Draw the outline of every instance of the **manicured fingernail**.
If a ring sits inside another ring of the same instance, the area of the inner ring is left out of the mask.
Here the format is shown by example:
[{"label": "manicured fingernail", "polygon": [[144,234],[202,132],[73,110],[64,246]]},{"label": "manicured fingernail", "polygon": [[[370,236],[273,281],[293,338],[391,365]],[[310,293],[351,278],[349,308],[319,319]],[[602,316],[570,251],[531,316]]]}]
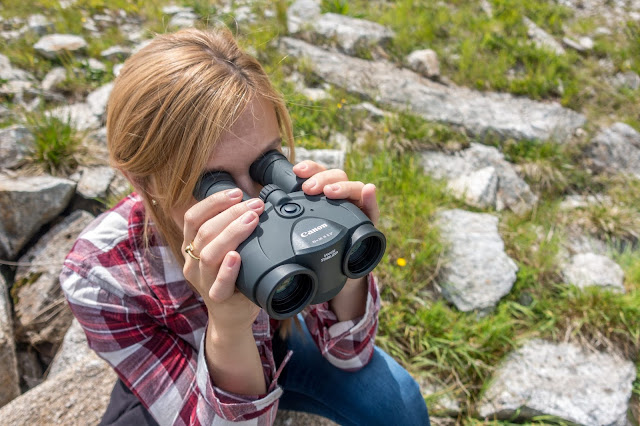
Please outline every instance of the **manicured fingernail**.
[{"label": "manicured fingernail", "polygon": [[233,268],[233,267],[236,263],[237,259],[233,256],[227,255],[226,258],[225,265],[229,268]]},{"label": "manicured fingernail", "polygon": [[226,191],[226,195],[230,198],[232,199],[240,197],[242,195],[242,191],[238,188],[234,188],[236,189],[233,189]]},{"label": "manicured fingernail", "polygon": [[305,186],[306,189],[312,189],[317,185],[317,181],[314,179],[310,179],[306,181],[303,186]]},{"label": "manicured fingernail", "polygon": [[262,201],[258,199],[254,199],[247,202],[247,206],[252,209],[256,210],[262,207]]},{"label": "manicured fingernail", "polygon": [[332,184],[331,186],[330,184],[330,189],[334,191],[337,191],[341,189],[340,185],[338,184]]},{"label": "manicured fingernail", "polygon": [[249,224],[253,222],[256,216],[255,212],[249,211],[251,212],[247,212],[243,215],[242,222],[242,223],[247,224]]}]

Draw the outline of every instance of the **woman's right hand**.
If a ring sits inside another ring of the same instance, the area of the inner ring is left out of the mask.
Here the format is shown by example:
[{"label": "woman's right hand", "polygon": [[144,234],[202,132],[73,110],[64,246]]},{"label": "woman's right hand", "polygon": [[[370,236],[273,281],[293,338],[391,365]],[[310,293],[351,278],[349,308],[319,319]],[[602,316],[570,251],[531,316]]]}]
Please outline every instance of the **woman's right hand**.
[{"label": "woman's right hand", "polygon": [[[184,239],[182,247],[185,259],[183,271],[185,277],[204,299],[209,314],[209,326],[214,328],[213,332],[232,335],[236,333],[249,331],[261,309],[237,290],[235,285],[241,262],[240,256],[235,250],[254,230],[259,223],[258,216],[264,211],[264,202],[259,199],[252,199],[241,203],[242,191],[238,188],[215,193],[193,206],[184,214]],[[192,253],[201,260],[193,259],[184,249],[191,243],[193,248]]]}]

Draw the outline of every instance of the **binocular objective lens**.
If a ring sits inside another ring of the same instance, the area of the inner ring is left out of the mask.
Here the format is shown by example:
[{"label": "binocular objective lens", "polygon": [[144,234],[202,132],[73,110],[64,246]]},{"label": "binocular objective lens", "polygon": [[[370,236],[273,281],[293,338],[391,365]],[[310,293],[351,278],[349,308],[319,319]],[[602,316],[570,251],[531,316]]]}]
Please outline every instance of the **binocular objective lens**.
[{"label": "binocular objective lens", "polygon": [[382,244],[379,238],[372,236],[359,241],[352,247],[348,262],[348,268],[351,273],[355,275],[358,275],[370,268],[378,259],[379,254],[382,249]]},{"label": "binocular objective lens", "polygon": [[279,314],[285,314],[297,310],[308,298],[313,288],[311,278],[305,274],[297,274],[289,277],[282,281],[276,288],[271,301],[272,309]]}]

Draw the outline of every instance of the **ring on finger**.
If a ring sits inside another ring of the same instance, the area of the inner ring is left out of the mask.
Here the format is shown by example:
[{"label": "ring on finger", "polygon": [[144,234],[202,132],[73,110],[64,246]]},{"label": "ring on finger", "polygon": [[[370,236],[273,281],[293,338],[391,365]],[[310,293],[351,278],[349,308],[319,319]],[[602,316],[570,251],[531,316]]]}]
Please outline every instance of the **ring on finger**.
[{"label": "ring on finger", "polygon": [[194,251],[193,240],[192,242],[188,244],[188,245],[184,250],[192,259],[200,261],[200,257],[196,256],[193,251]]}]

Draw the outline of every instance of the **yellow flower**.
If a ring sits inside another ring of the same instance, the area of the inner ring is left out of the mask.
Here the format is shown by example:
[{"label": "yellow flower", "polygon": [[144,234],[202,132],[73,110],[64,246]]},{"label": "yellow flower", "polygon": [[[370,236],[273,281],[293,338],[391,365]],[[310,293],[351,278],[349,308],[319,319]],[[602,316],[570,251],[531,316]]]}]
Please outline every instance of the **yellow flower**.
[{"label": "yellow flower", "polygon": [[398,258],[397,261],[397,265],[403,267],[407,265],[406,259],[402,258]]},{"label": "yellow flower", "polygon": [[341,109],[342,108],[342,104],[340,103],[338,103],[337,106],[337,108]]},{"label": "yellow flower", "polygon": [[344,104],[347,102],[346,99],[342,98],[344,99],[341,99],[341,103]]}]

